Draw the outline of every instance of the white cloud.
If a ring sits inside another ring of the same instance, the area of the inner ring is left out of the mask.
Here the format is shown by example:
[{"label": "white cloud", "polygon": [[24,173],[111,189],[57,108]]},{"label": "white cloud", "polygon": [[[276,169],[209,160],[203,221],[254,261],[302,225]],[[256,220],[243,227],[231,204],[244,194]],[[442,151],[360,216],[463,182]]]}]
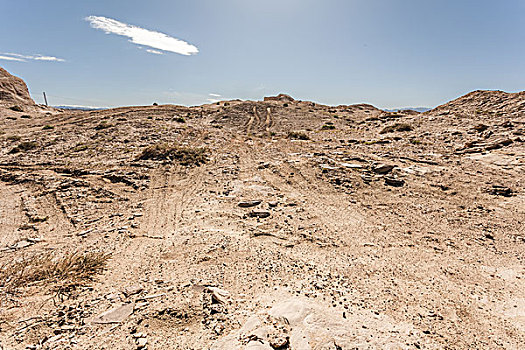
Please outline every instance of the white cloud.
[{"label": "white cloud", "polygon": [[26,62],[26,61],[20,58],[6,56],[0,55],[0,60],[8,60],[13,61]]},{"label": "white cloud", "polygon": [[2,53],[2,56],[0,56],[0,59],[9,60],[15,61],[26,62],[26,60],[49,61],[60,62],[65,62],[65,60],[61,58],[59,58],[52,56],[46,56],[38,54],[34,55],[25,55],[13,53]]},{"label": "white cloud", "polygon": [[213,93],[209,93],[209,96],[216,97],[221,97],[221,95],[219,94]]},{"label": "white cloud", "polygon": [[84,19],[89,22],[92,28],[101,30],[108,34],[116,34],[130,38],[130,42],[140,45],[148,46],[158,50],[147,51],[155,54],[159,50],[177,53],[184,55],[191,55],[196,54],[199,52],[198,48],[184,41],[159,32],[149,30],[135,26],[120,22],[114,19],[98,16],[89,16]]},{"label": "white cloud", "polygon": [[159,55],[163,55],[163,53],[159,51],[151,49],[146,49],[147,52]]}]

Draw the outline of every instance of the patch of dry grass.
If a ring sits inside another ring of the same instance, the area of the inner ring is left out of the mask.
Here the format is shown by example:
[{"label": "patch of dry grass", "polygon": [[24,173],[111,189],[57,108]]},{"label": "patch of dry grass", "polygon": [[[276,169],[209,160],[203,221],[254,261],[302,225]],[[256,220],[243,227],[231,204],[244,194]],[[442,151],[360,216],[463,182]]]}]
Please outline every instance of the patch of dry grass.
[{"label": "patch of dry grass", "polygon": [[298,131],[290,131],[287,136],[289,139],[306,140],[310,140],[310,138],[306,133]]},{"label": "patch of dry grass", "polygon": [[394,132],[400,132],[411,131],[414,129],[413,128],[410,124],[402,123],[395,123],[395,124],[385,127],[384,129],[380,131],[380,134],[382,134]]},{"label": "patch of dry grass", "polygon": [[160,143],[158,144],[152,145],[145,148],[140,155],[138,159],[141,160],[161,160],[176,161],[182,165],[188,166],[195,165],[199,165],[207,162],[207,156],[208,152],[207,149],[203,148],[183,147],[176,144]]},{"label": "patch of dry grass", "polygon": [[12,154],[32,150],[38,147],[38,143],[35,141],[23,141],[25,142],[21,142],[8,153]]},{"label": "patch of dry grass", "polygon": [[34,285],[50,286],[57,295],[65,295],[72,292],[77,288],[85,285],[92,281],[96,275],[103,271],[110,256],[110,254],[99,252],[89,252],[85,253],[74,252],[65,254],[57,253],[50,253],[35,255],[24,259],[7,262],[0,266],[0,291],[12,293],[23,287],[36,286]]}]

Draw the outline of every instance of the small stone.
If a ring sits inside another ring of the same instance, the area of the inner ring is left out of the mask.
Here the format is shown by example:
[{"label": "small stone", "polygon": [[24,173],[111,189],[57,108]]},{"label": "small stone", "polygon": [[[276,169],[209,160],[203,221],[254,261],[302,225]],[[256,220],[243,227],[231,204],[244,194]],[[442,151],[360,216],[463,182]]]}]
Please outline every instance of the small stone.
[{"label": "small stone", "polygon": [[282,334],[278,334],[280,335],[270,335],[269,338],[269,343],[272,348],[277,349],[281,349],[286,348],[289,344],[289,337]]},{"label": "small stone", "polygon": [[133,295],[138,294],[143,291],[143,288],[137,285],[133,285],[133,286],[126,287],[122,292],[126,297],[132,296]]},{"label": "small stone", "polygon": [[144,338],[139,338],[136,340],[137,348],[138,349],[144,349],[147,345],[147,338],[142,337]]},{"label": "small stone", "polygon": [[124,304],[118,307],[109,310],[95,317],[92,321],[94,323],[100,324],[119,323],[125,320],[129,316],[133,313],[135,305],[133,302],[129,304]]},{"label": "small stone", "polygon": [[211,293],[212,298],[212,302],[220,303],[221,304],[225,304],[228,300],[231,294],[227,291],[216,287],[207,287],[206,290],[210,293]]},{"label": "small stone", "polygon": [[20,249],[28,247],[35,244],[27,240],[21,240],[14,244],[15,245],[10,246],[11,249]]}]

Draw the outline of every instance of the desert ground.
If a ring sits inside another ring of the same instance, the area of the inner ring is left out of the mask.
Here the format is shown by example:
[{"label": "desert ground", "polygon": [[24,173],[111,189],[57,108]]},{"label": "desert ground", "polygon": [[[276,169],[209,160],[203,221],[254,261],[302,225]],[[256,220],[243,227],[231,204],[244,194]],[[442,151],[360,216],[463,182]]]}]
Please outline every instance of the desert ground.
[{"label": "desert ground", "polygon": [[525,92],[475,91],[424,113],[412,111],[386,112],[368,104],[327,106],[282,95],[259,101],[224,101],[195,107],[156,105],[88,111],[63,110],[34,104],[23,81],[0,69],[0,349],[261,349],[325,350],[350,349],[525,349]]}]

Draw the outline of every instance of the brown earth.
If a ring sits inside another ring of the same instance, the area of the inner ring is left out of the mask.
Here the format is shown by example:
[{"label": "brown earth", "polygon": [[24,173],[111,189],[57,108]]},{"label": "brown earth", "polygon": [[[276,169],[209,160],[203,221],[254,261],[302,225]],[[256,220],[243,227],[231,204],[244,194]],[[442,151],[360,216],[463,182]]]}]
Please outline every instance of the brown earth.
[{"label": "brown earth", "polygon": [[[287,98],[263,101],[229,101],[195,107],[165,106],[128,107],[88,112],[54,110],[26,113],[0,108],[0,197],[0,269],[28,282],[17,283],[0,271],[0,348],[13,349],[323,349],[524,349],[525,345],[525,128],[524,93],[477,91],[425,113],[388,113],[369,105],[327,106]],[[35,276],[25,262],[43,254],[58,262],[74,253],[100,252],[112,254],[103,272],[93,270],[93,281],[59,273]]]}]

